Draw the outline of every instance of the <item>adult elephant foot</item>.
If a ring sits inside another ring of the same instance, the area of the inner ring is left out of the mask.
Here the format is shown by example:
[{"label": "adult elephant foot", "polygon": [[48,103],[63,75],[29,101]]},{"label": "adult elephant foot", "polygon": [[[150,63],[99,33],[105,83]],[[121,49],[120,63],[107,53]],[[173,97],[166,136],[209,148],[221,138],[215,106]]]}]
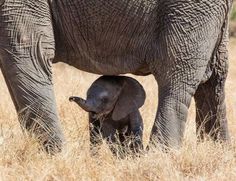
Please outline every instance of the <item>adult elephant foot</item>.
[{"label": "adult elephant foot", "polygon": [[[55,101],[52,81],[51,62],[54,56],[54,42],[53,31],[51,21],[51,17],[47,1],[36,1],[32,2],[26,1],[15,1],[13,6],[10,2],[5,4],[1,7],[0,24],[0,50],[1,68],[18,114],[21,125],[23,128],[34,134],[35,137],[39,139],[46,151],[50,153],[54,153],[61,150],[63,142],[63,137],[59,122]],[[28,5],[34,7],[36,13],[32,13],[31,9],[27,9]]]}]

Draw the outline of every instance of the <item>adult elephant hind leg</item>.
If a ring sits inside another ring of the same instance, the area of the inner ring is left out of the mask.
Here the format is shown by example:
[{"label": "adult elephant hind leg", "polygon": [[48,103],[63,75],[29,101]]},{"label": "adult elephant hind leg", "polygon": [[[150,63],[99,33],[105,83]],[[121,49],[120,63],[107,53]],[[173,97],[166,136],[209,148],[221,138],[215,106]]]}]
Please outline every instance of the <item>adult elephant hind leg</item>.
[{"label": "adult elephant hind leg", "polygon": [[186,85],[180,86],[166,85],[159,84],[158,109],[156,117],[155,122],[152,129],[150,141],[154,145],[159,142],[162,146],[166,146],[170,148],[176,148],[178,149],[181,145],[186,123],[187,115],[193,93],[193,90],[187,89]]},{"label": "adult elephant hind leg", "polygon": [[48,152],[53,153],[62,149],[63,137],[59,122],[54,95],[52,80],[51,63],[54,56],[54,42],[53,31],[51,23],[51,17],[47,1],[36,1],[32,2],[28,1],[16,1],[8,0],[1,6],[0,13],[0,55],[2,70],[16,108],[22,128],[25,128],[36,136],[40,141]]},{"label": "adult elephant hind leg", "polygon": [[210,78],[206,83],[200,84],[198,88],[194,97],[196,104],[196,126],[197,130],[196,130],[199,140],[203,140],[206,135],[210,136],[214,140],[223,140],[225,141],[229,139],[228,126],[226,117],[225,94],[225,81],[227,76],[228,68],[227,34],[226,32],[225,36],[220,43],[218,48],[213,57],[215,60],[215,64],[212,68],[212,74]]},{"label": "adult elephant hind leg", "polygon": [[217,79],[214,75],[209,81],[199,86],[196,93],[194,97],[195,98],[196,106],[196,125],[197,131],[196,129],[198,140],[202,140],[207,136],[211,137],[214,140],[228,140],[229,138],[227,121],[226,116],[225,96],[224,91],[224,82],[217,82]]},{"label": "adult elephant hind leg", "polygon": [[[163,17],[164,17],[160,24],[161,28],[160,32],[157,36],[156,45],[154,45],[156,49],[156,58],[158,62],[153,61],[151,65],[152,71],[158,83],[159,89],[159,105],[154,127],[153,126],[151,139],[157,137],[158,140],[171,147],[180,145],[182,141],[184,127],[191,98],[195,93],[204,76],[208,65],[211,59],[212,55],[222,31],[222,26],[229,11],[230,4],[223,1],[215,1],[211,0],[197,3],[192,1],[183,1],[179,2],[165,1],[160,7],[160,12],[164,12]],[[208,14],[203,13],[199,14],[199,12],[207,12]]]},{"label": "adult elephant hind leg", "polygon": [[166,34],[162,35],[159,41],[161,45],[158,49],[158,58],[159,62],[152,65],[153,69],[152,71],[157,81],[158,85],[158,108],[156,117],[155,122],[152,129],[151,136],[150,140],[152,144],[157,142],[168,147],[173,148],[178,148],[181,146],[187,118],[188,111],[190,104],[192,98],[205,72],[208,62],[206,57],[211,57],[199,51],[198,44],[193,44],[197,47],[192,47],[190,50],[188,46],[182,46],[187,45],[189,40],[176,35],[175,29],[170,29],[168,33],[173,36],[166,36]]}]

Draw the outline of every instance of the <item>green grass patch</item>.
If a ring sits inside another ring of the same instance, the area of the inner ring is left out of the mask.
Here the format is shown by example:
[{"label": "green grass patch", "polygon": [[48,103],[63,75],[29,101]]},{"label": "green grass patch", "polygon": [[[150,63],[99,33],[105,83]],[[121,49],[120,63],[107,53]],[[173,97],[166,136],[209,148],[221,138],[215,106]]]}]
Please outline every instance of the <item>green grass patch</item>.
[{"label": "green grass patch", "polygon": [[234,4],[233,7],[231,14],[230,20],[233,21],[235,21],[236,19],[236,4]]}]

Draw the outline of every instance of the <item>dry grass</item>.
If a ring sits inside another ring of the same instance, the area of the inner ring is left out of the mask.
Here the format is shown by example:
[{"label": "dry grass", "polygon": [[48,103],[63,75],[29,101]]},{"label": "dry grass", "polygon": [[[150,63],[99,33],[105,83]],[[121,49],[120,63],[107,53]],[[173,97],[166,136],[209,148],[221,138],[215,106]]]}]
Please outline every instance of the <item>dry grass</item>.
[{"label": "dry grass", "polygon": [[[194,105],[191,105],[185,135],[184,145],[180,150],[170,154],[164,154],[159,149],[153,150],[141,157],[136,159],[129,158],[122,160],[113,157],[105,144],[104,144],[96,158],[89,155],[89,148],[87,115],[80,109],[76,105],[69,102],[68,97],[72,95],[77,95],[84,96],[87,89],[91,83],[98,76],[78,71],[66,65],[59,64],[54,66],[54,73],[55,89],[59,112],[64,132],[67,140],[67,144],[63,152],[57,156],[51,157],[39,151],[37,142],[24,136],[17,121],[16,114],[4,81],[1,75],[0,94],[1,99],[0,110],[0,180],[101,180],[186,180],[234,180],[236,177],[236,125],[234,121],[236,101],[236,83],[235,85],[236,75],[236,39],[231,40],[230,53],[230,71],[227,83],[226,93],[227,93],[227,106],[229,124],[232,140],[232,145],[223,145],[206,142],[200,144],[196,144],[194,117],[195,117]],[[157,102],[157,87],[152,76],[147,77],[136,77],[143,85],[147,93],[147,99],[145,105],[141,110],[145,123],[145,129],[144,138],[147,143],[151,127],[154,119]]]}]

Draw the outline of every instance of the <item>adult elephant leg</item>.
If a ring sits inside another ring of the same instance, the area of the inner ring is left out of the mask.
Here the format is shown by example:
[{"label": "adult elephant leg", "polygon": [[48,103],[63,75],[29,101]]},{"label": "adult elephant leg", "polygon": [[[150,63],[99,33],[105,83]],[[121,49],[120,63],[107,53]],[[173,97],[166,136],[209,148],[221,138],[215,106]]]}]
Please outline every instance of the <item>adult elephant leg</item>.
[{"label": "adult elephant leg", "polygon": [[0,8],[0,51],[1,67],[18,114],[21,126],[37,137],[48,152],[52,153],[60,150],[63,142],[63,137],[60,126],[56,106],[52,81],[51,62],[54,56],[54,42],[53,31],[51,21],[51,17],[47,1],[22,1],[6,0]]},{"label": "adult elephant leg", "polygon": [[158,63],[154,62],[152,70],[158,84],[158,109],[154,125],[152,129],[150,140],[152,144],[159,143],[168,147],[174,148],[178,148],[181,146],[187,118],[188,109],[192,98],[204,74],[211,55],[210,51],[205,53],[203,48],[200,47],[201,44],[195,44],[191,49],[184,45],[191,44],[192,39],[185,39],[177,34],[175,27],[172,25],[174,28],[167,31],[171,36],[161,35],[159,41],[161,45],[158,49]]},{"label": "adult elephant leg", "polygon": [[158,100],[159,102],[158,106],[158,110],[154,125],[152,129],[151,138],[151,143],[155,145],[156,143],[160,143],[168,147],[177,148],[181,145],[186,122],[188,109],[190,105],[191,99],[194,91],[190,89],[185,85],[179,82],[175,85],[169,84],[166,85],[161,83],[158,84],[159,90]]},{"label": "adult elephant leg", "polygon": [[[156,52],[155,57],[158,61],[154,61],[151,65],[152,71],[157,80],[159,88],[159,103],[158,110],[154,126],[152,132],[151,139],[155,141],[156,139],[168,146],[175,147],[180,145],[183,134],[184,127],[187,116],[187,112],[191,98],[195,93],[199,84],[203,80],[208,64],[212,64],[211,59],[222,32],[222,26],[227,18],[231,2],[217,1],[210,0],[198,3],[191,1],[181,1],[176,2],[168,1],[163,2],[157,10],[158,12],[162,13],[160,25],[160,32],[156,35],[157,39],[155,44]],[[202,13],[200,16],[199,12],[205,12],[208,11],[208,15]]]},{"label": "adult elephant leg", "polygon": [[227,121],[226,117],[225,94],[224,90],[226,77],[227,77],[228,67],[228,57],[227,44],[228,40],[226,30],[224,36],[220,43],[215,55],[213,58],[215,59],[215,66],[213,67],[212,74],[210,78],[206,83],[200,84],[198,88],[194,97],[196,104],[196,121],[197,135],[200,140],[204,139],[204,135],[208,135],[214,140],[228,140],[229,138]]}]

